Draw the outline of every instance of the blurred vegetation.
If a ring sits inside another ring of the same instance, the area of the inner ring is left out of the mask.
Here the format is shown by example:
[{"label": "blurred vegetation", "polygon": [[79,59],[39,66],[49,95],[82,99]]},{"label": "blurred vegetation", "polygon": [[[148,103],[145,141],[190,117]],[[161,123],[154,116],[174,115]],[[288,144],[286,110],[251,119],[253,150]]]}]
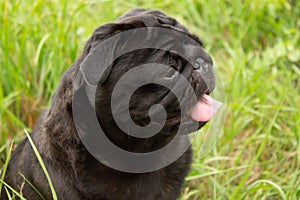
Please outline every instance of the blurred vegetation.
[{"label": "blurred vegetation", "polygon": [[119,16],[130,9],[138,7],[160,9],[184,24],[194,33],[201,37],[214,60],[224,82],[227,98],[227,114],[221,138],[214,149],[204,158],[197,158],[198,145],[196,140],[194,146],[196,152],[192,170],[188,178],[181,199],[299,199],[300,195],[300,138],[300,5],[300,0],[245,0],[241,1],[201,0],[152,0],[146,1],[138,0],[118,1],[107,0],[99,1],[65,0],[59,1],[23,0],[1,0],[0,5],[0,77],[1,81],[0,94],[0,168],[5,163],[12,140],[17,144],[25,137],[24,129],[31,130],[41,110],[49,106],[51,102],[51,97],[57,86],[63,73],[73,62],[80,53],[86,41],[96,27],[105,23],[113,21]]}]

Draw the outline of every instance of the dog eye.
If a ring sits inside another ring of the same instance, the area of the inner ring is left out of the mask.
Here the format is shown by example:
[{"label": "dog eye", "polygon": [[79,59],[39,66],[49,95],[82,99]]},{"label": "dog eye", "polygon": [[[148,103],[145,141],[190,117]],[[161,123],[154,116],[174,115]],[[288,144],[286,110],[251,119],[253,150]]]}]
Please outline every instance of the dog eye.
[{"label": "dog eye", "polygon": [[175,69],[174,69],[171,67],[170,66],[167,70],[160,75],[161,78],[171,79],[175,78],[177,74]]}]

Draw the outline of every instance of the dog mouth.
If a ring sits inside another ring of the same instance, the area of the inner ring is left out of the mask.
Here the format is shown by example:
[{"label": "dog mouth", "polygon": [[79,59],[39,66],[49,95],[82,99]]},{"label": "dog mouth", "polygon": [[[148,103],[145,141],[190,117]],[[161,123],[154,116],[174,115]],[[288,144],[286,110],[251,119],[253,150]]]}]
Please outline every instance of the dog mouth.
[{"label": "dog mouth", "polygon": [[[222,107],[223,103],[215,99],[209,95],[213,90],[215,86],[215,81],[213,72],[205,75],[210,78],[205,80],[204,74],[199,74],[197,70],[193,70],[186,73],[189,74],[189,81],[193,91],[189,91],[186,96],[182,99],[184,108],[180,108],[174,109],[178,111],[183,112],[183,117],[177,114],[177,117],[174,112],[175,117],[171,118],[166,121],[166,126],[172,126],[177,127],[182,126],[185,133],[190,133],[196,130],[190,130],[191,127],[194,127],[193,124],[198,123],[198,130],[203,126],[215,116],[218,110]],[[196,102],[191,100],[190,95],[196,95],[197,98]],[[182,88],[180,89],[188,91],[186,90],[188,89]]]},{"label": "dog mouth", "polygon": [[218,110],[222,105],[223,104],[219,101],[206,94],[204,94],[200,100],[189,110],[188,109],[187,115],[189,115],[194,121],[201,122],[206,122],[210,120],[214,117]]},{"label": "dog mouth", "polygon": [[198,130],[202,127],[215,116],[218,110],[222,107],[223,103],[215,99],[209,95],[207,94],[203,94],[197,103],[189,109],[184,113],[183,118],[179,115],[176,116],[167,120],[166,122],[166,126],[169,127],[173,127],[177,130],[181,125],[183,134],[187,134],[195,131],[195,123],[198,123],[197,131]]}]

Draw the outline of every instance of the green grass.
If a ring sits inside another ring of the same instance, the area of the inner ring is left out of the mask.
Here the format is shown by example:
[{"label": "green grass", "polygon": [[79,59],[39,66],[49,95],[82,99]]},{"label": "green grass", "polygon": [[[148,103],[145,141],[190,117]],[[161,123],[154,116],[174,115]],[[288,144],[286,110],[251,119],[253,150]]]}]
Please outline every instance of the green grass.
[{"label": "green grass", "polygon": [[205,157],[198,158],[199,146],[194,140],[195,156],[193,166],[183,191],[182,199],[288,199],[297,200],[300,196],[300,66],[300,0],[247,0],[243,1],[199,0],[179,0],[175,1],[165,0],[133,1],[73,1],[41,1],[1,0],[0,5],[0,77],[1,81],[0,96],[0,167],[4,166],[9,153],[10,142],[17,144],[25,137],[23,129],[31,130],[40,112],[50,104],[51,96],[58,84],[63,73],[72,63],[80,53],[86,41],[96,27],[114,19],[127,10],[138,7],[151,8],[158,8],[177,19],[202,38],[206,45],[206,49],[211,53],[223,79],[227,98],[227,114],[221,137],[213,150]]},{"label": "green grass", "polygon": [[[52,181],[42,158],[29,134],[25,129],[25,131],[26,135],[30,143],[37,158],[46,177],[49,184],[49,185],[51,192],[53,200],[58,200],[57,195],[54,187]],[[30,183],[29,183],[34,189],[36,192],[36,188]],[[22,175],[27,182],[28,180]],[[37,193],[40,195],[42,195],[39,192]]]}]

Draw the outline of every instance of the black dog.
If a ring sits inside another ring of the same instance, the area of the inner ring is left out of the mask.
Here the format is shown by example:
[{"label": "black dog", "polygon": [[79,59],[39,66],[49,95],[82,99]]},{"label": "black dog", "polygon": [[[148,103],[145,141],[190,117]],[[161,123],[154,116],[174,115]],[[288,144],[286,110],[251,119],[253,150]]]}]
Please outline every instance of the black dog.
[{"label": "black dog", "polygon": [[[52,181],[59,199],[122,200],[152,200],[156,199],[173,200],[179,197],[186,176],[189,171],[192,157],[192,151],[189,147],[181,157],[166,167],[155,171],[144,173],[126,173],[108,167],[100,162],[90,154],[82,143],[75,128],[72,111],[72,101],[74,80],[78,72],[80,65],[96,45],[115,34],[127,30],[144,27],[160,27],[178,31],[190,37],[196,42],[194,44],[202,49],[203,45],[199,38],[192,34],[175,20],[156,10],[135,9],[122,16],[114,23],[107,24],[97,28],[87,43],[82,54],[64,75],[53,99],[51,108],[41,117],[31,136],[42,157]],[[97,87],[95,104],[98,120],[108,138],[119,147],[128,151],[141,153],[154,151],[161,148],[170,142],[176,133],[180,122],[180,102],[165,87],[153,84],[144,85],[135,91],[130,100],[130,114],[135,123],[145,127],[149,122],[148,111],[153,104],[159,103],[167,95],[174,100],[163,105],[167,111],[167,120],[162,130],[157,134],[149,138],[139,138],[130,136],[119,129],[113,118],[110,104],[111,100],[111,94],[115,85],[122,75],[133,67],[143,64],[155,62],[170,66],[180,72],[184,71],[199,101],[188,113],[191,119],[198,122],[199,129],[214,115],[209,113],[199,113],[210,107],[209,102],[204,102],[211,100],[208,94],[214,89],[214,76],[211,57],[203,50],[199,55],[201,62],[194,66],[173,52],[153,49],[142,49],[137,51],[132,51],[116,59],[106,80]],[[24,175],[27,179],[41,194],[46,199],[52,199],[49,184],[28,140],[24,139],[15,150],[10,160],[5,178],[5,182],[22,193],[24,197],[30,200],[41,199],[37,193],[20,174]],[[2,190],[0,199],[6,199],[6,191]],[[162,75],[169,79],[171,71]],[[190,54],[196,53],[191,51]]]}]

